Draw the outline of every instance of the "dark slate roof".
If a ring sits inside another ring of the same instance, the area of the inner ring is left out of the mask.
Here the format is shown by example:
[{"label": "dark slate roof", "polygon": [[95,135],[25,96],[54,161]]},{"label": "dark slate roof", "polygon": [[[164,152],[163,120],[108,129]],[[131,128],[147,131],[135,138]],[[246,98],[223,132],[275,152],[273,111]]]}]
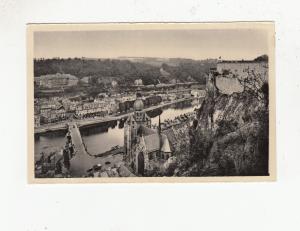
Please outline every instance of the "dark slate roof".
[{"label": "dark slate roof", "polygon": [[139,128],[143,135],[145,136],[157,133],[156,130],[149,128],[145,126],[141,125],[140,128]]},{"label": "dark slate roof", "polygon": [[145,136],[144,137],[146,148],[149,153],[156,151],[158,151],[160,148],[160,138],[158,134],[156,133],[157,134],[153,134]]},{"label": "dark slate roof", "polygon": [[177,143],[177,140],[173,129],[171,128],[164,130],[162,133],[167,136],[168,139],[172,150],[173,152],[175,149],[175,143]]},{"label": "dark slate roof", "polygon": [[169,152],[171,151],[169,146],[169,142],[167,136],[163,134],[162,135],[161,140],[160,142],[160,137],[158,133],[155,133],[150,135],[144,136],[144,140],[145,142],[146,148],[149,153],[157,151],[160,149],[160,143],[161,145],[161,151],[164,152]]}]

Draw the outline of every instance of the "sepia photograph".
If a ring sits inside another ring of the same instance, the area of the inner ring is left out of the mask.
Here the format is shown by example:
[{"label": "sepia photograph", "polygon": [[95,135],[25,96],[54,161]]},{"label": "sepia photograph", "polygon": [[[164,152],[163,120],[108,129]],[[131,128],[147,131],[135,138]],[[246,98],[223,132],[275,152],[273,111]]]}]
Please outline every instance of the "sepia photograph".
[{"label": "sepia photograph", "polygon": [[298,99],[300,99],[300,16],[296,1],[281,1],[195,0],[175,1],[98,0],[80,1],[64,0],[38,1],[0,0],[1,98],[2,102],[1,127],[2,175],[0,230],[51,231],[69,230],[138,231],[168,230],[175,231],[215,230],[220,231],[299,230],[300,186],[299,149],[300,131]]},{"label": "sepia photograph", "polygon": [[274,24],[270,22],[234,22],[230,23],[133,23],[75,24],[27,24],[28,102],[28,174],[31,183],[66,182],[71,179],[81,182],[183,182],[220,181],[264,181],[275,180],[275,94],[274,59],[275,37]]}]

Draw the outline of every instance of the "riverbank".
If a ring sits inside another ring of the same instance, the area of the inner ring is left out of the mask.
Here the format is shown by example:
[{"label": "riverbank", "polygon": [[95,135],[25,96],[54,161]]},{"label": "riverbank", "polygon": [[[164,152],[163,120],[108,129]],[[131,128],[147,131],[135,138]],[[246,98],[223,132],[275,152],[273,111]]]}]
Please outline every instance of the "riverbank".
[{"label": "riverbank", "polygon": [[[94,156],[99,154],[104,157],[97,158],[93,158],[96,162],[103,158],[106,158],[106,155],[111,154],[109,151],[114,147],[123,147],[124,145],[124,123],[120,121],[112,121],[114,122],[99,124],[101,125],[91,125],[87,127],[80,129],[81,136],[89,154]],[[151,117],[151,122],[153,126],[157,126],[159,121],[159,116],[161,123],[161,128],[167,128],[173,124],[180,123],[180,118],[184,119],[184,115],[188,115],[193,112],[194,113],[195,108],[201,105],[201,100],[194,100],[191,102],[187,101],[182,103],[176,104],[166,107],[162,109],[157,109],[153,111],[161,110],[161,113],[157,114],[153,114],[153,117]],[[52,152],[56,152],[64,148],[65,144],[65,136],[66,132],[53,132],[49,133],[43,134],[37,136],[35,140],[34,152],[36,161],[40,159],[40,156],[42,152],[47,154]],[[120,156],[120,154],[112,156]],[[112,153],[115,154],[116,150]],[[196,104],[197,101],[200,104]]]},{"label": "riverbank", "polygon": [[[78,120],[74,119],[72,122],[76,122],[79,128],[82,128],[110,122],[115,121],[126,118],[131,114],[134,112],[130,112],[125,114],[112,116],[108,116],[104,118],[87,118],[82,120]],[[67,120],[59,123],[43,125],[39,127],[34,129],[34,134],[37,135],[54,132],[57,131],[67,131],[67,123],[71,121]],[[184,99],[179,99],[174,101],[165,103],[158,105],[149,107],[143,110],[146,112],[161,108],[167,107],[174,104],[186,101],[196,99],[194,98],[182,98]]]}]

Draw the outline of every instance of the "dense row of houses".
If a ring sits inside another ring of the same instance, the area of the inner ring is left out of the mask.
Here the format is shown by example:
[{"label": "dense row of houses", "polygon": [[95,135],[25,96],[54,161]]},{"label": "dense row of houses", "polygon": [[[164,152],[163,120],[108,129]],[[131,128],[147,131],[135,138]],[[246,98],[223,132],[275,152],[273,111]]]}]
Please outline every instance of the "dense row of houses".
[{"label": "dense row of houses", "polygon": [[35,103],[34,109],[35,115],[35,127],[38,127],[42,124],[53,123],[65,120],[71,117],[75,116],[75,118],[82,118],[100,116],[104,117],[111,114],[115,114],[119,109],[118,101],[115,98],[107,97],[108,96],[99,98],[82,100],[74,98],[74,99],[63,98],[55,97],[48,100],[42,99]]},{"label": "dense row of houses", "polygon": [[93,102],[81,103],[77,105],[75,115],[79,118],[83,118],[93,116],[105,116],[116,113],[118,110],[118,105],[115,99],[107,97],[102,99],[96,98]]},{"label": "dense row of houses", "polygon": [[56,108],[50,107],[47,105],[43,105],[40,110],[40,123],[43,124],[49,123],[53,123],[65,120],[67,117],[65,108],[61,105],[57,106]]},{"label": "dense row of houses", "polygon": [[[119,112],[125,112],[132,111],[134,102],[136,98],[136,96],[132,94],[113,94],[108,96],[105,92],[94,98],[80,96],[76,97],[76,96],[68,98],[64,97],[53,97],[49,99],[36,99],[34,111],[35,113],[35,127],[38,127],[42,124],[54,123],[62,121],[72,117],[79,119],[91,117],[102,117],[115,114]],[[142,98],[143,102],[146,107],[157,105],[163,102],[171,102],[178,99],[183,98],[197,97],[201,96],[201,90],[194,89],[189,92],[177,93],[172,93],[153,95],[151,94]]]},{"label": "dense row of houses", "polygon": [[76,108],[76,112],[75,114],[77,118],[84,118],[94,116],[105,116],[109,114],[108,110],[107,110],[100,105],[102,105],[101,103],[97,103],[91,102],[92,103],[87,103],[80,105],[79,104]]}]

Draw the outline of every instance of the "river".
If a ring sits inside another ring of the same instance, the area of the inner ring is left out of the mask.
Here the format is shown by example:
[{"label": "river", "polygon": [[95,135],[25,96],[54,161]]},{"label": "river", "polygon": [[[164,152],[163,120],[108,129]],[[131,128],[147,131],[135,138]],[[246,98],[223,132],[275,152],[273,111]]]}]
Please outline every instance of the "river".
[{"label": "river", "polygon": [[[121,126],[119,121],[115,121],[114,123],[99,126],[92,128],[81,129],[81,133],[83,140],[87,147],[89,153],[93,154],[97,154],[102,153],[111,149],[111,147],[118,145],[123,146],[124,140],[124,128]],[[65,143],[65,133],[61,132],[59,132],[52,134],[42,135],[37,139],[35,141],[35,159],[39,156],[42,151],[46,153],[53,151],[57,151],[61,149]],[[167,119],[174,119],[175,117],[185,113],[192,111],[200,105],[195,102],[187,102],[183,103],[175,104],[163,109],[160,116],[161,118],[161,123]],[[152,124],[158,124],[159,116],[154,114],[151,120]]]}]

